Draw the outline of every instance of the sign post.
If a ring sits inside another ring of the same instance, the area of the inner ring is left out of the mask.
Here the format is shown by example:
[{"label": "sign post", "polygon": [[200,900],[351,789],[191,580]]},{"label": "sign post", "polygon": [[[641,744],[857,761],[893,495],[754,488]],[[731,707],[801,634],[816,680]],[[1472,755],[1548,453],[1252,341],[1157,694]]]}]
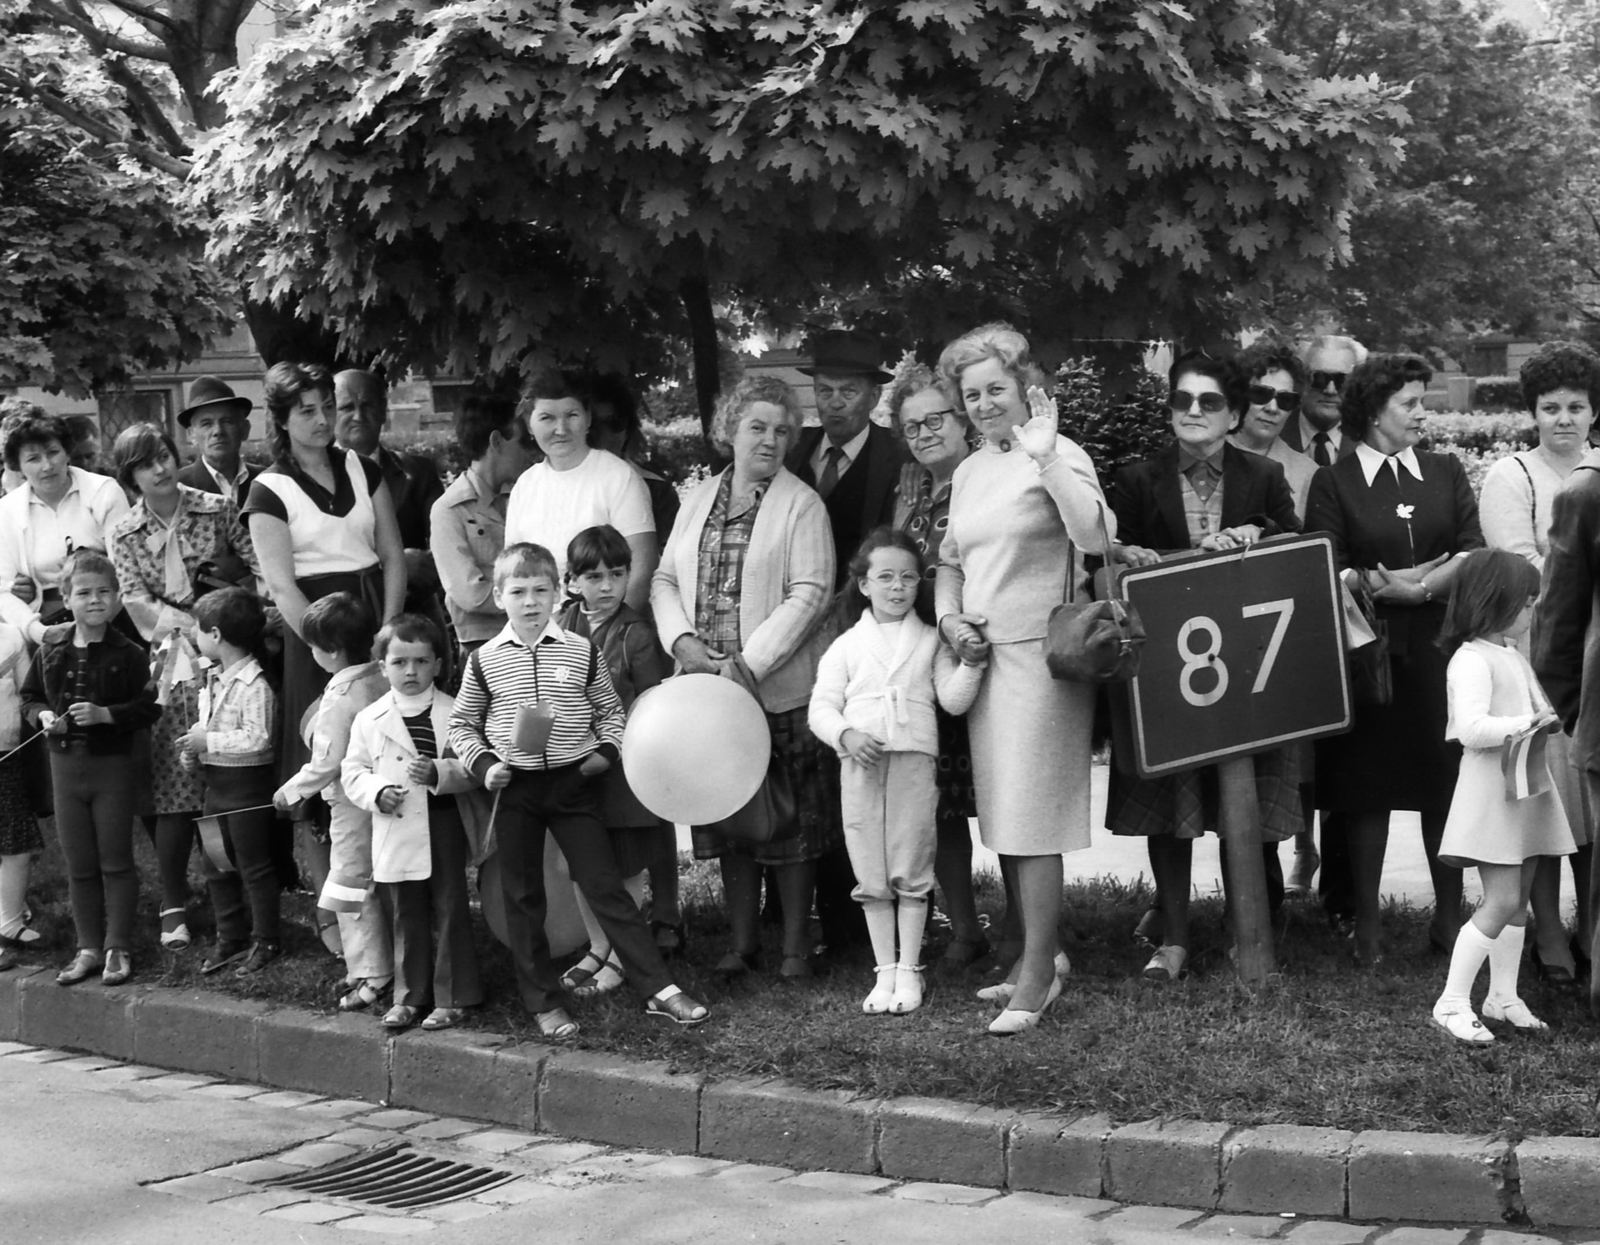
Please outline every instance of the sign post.
[{"label": "sign post", "polygon": [[1186,555],[1123,573],[1120,584],[1145,625],[1146,643],[1123,709],[1139,775],[1153,778],[1217,764],[1221,797],[1219,833],[1227,846],[1227,870],[1239,976],[1250,985],[1264,981],[1274,962],[1252,754],[1348,730],[1351,716],[1341,592],[1328,536],[1274,537],[1243,550]]}]

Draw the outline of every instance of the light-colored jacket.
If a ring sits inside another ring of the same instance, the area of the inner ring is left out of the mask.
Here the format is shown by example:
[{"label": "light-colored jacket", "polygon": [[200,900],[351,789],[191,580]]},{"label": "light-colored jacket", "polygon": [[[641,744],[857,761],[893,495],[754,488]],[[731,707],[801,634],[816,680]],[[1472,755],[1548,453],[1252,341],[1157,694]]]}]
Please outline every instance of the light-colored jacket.
[{"label": "light-colored jacket", "polygon": [[[755,520],[743,568],[740,602],[741,653],[756,680],[764,708],[773,714],[805,705],[810,697],[820,645],[810,643],[828,604],[834,582],[835,556],[827,512],[819,495],[786,469],[780,469],[772,480]],[[652,581],[651,604],[660,641],[669,654],[678,638],[694,634],[699,572],[699,544],[723,478],[719,474],[698,485],[685,499]]]},{"label": "light-colored jacket", "polygon": [[[475,805],[460,798],[480,786],[462,762],[447,753],[435,759],[436,783],[422,790],[407,777],[407,769],[419,754],[391,691],[355,716],[341,770],[345,793],[352,803],[372,814],[372,878],[379,883],[428,879],[431,875],[430,828],[427,795],[457,795],[464,822],[482,820]],[[443,749],[454,700],[435,686],[430,714],[436,740]],[[380,811],[377,797],[390,785],[405,793],[398,811],[391,814]]]},{"label": "light-colored jacket", "polygon": [[493,562],[505,545],[505,495],[486,500],[481,493],[478,474],[470,468],[449,485],[430,511],[431,547],[453,626],[462,642],[484,641],[498,634],[506,624],[506,615],[493,603]]},{"label": "light-colored jacket", "polygon": [[[0,499],[0,618],[19,628],[34,645],[43,641],[44,625],[38,617],[42,589],[58,587],[58,575],[44,575],[36,565],[35,530],[30,518],[32,487],[25,483]],[[74,484],[56,509],[56,526],[77,549],[92,548],[104,552],[109,548],[110,534],[116,522],[131,509],[121,486],[113,479],[75,467],[68,468]],[[11,591],[17,576],[27,576],[36,584],[32,601],[24,602]]]},{"label": "light-colored jacket", "polygon": [[817,738],[844,755],[841,739],[846,730],[858,730],[880,741],[888,751],[919,752],[937,756],[939,750],[934,699],[952,714],[963,714],[971,707],[980,687],[985,667],[962,665],[947,645],[941,644],[934,629],[910,614],[897,627],[883,628],[868,609],[852,628],[835,640],[820,661],[808,714],[809,727]]}]

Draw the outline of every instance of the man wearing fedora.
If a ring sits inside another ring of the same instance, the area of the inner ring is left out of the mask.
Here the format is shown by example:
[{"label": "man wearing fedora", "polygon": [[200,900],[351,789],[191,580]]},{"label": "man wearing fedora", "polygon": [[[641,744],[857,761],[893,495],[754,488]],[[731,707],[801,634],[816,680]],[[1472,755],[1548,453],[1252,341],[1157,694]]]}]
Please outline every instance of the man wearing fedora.
[{"label": "man wearing fedora", "polygon": [[249,435],[251,400],[236,395],[231,387],[216,376],[205,375],[197,378],[189,387],[188,404],[177,414],[177,421],[197,455],[196,460],[180,471],[177,478],[180,483],[214,495],[220,495],[241,506],[259,469],[242,460],[241,449]]},{"label": "man wearing fedora", "polygon": [[892,523],[895,489],[905,455],[900,442],[891,432],[868,419],[891,375],[881,367],[880,344],[867,334],[846,330],[827,330],[813,339],[811,364],[798,370],[812,378],[820,426],[803,428],[785,466],[822,496],[830,520],[836,551],[836,588],[841,587],[848,575],[848,564],[863,538],[878,526]]}]

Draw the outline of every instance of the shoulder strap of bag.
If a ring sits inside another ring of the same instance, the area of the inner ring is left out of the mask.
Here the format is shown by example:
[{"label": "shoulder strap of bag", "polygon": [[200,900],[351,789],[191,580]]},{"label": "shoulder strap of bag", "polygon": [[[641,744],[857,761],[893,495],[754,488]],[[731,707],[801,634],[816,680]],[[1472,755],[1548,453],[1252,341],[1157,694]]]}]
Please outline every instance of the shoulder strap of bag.
[{"label": "shoulder strap of bag", "polygon": [[[1117,562],[1114,552],[1114,546],[1110,539],[1104,503],[1097,503],[1097,515],[1104,552],[1104,565],[1108,571],[1111,599],[1123,600],[1119,577],[1114,573]],[[1064,601],[1069,604],[1075,603],[1076,594],[1075,587],[1076,548],[1069,538],[1067,566],[1063,594]]]},{"label": "shoulder strap of bag", "polygon": [[1536,488],[1530,472],[1524,460],[1519,456],[1514,455],[1513,459],[1518,465],[1527,479],[1530,492],[1530,519],[1533,525],[1536,542],[1538,537],[1537,508],[1537,497]]}]

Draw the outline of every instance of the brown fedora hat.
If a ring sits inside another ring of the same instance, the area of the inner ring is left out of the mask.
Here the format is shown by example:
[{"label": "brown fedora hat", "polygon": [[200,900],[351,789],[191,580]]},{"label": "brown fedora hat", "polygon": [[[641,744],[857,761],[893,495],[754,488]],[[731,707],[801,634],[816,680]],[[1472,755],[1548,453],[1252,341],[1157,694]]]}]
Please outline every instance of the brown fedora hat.
[{"label": "brown fedora hat", "polygon": [[246,417],[253,408],[253,404],[249,399],[235,395],[231,387],[214,375],[202,375],[190,384],[188,396],[188,405],[179,411],[176,418],[180,426],[187,427],[195,413],[204,406],[226,405],[233,407],[238,417]]},{"label": "brown fedora hat", "polygon": [[797,368],[803,375],[863,376],[880,385],[893,379],[893,375],[881,367],[881,347],[877,340],[869,335],[851,330],[829,330],[816,335],[811,344],[811,364]]}]

